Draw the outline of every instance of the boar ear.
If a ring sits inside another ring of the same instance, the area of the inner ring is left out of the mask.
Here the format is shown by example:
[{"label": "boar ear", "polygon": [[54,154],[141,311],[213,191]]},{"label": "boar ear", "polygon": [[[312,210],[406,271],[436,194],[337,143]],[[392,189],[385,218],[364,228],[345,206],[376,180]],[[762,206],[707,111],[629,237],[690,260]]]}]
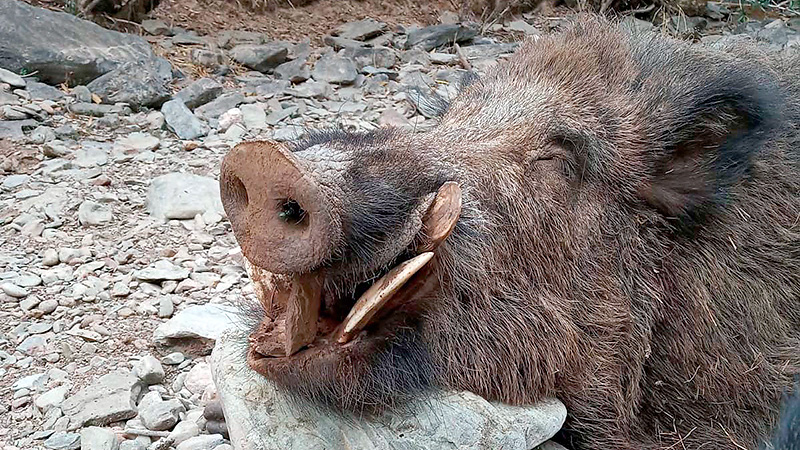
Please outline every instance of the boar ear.
[{"label": "boar ear", "polygon": [[753,157],[765,143],[778,121],[776,93],[765,84],[760,85],[756,77],[747,77],[742,74],[734,74],[731,79],[719,78],[705,81],[705,85],[677,100],[670,100],[657,106],[659,111],[651,124],[651,135],[657,139],[654,146],[660,149],[650,154],[651,178],[641,193],[645,200],[667,217],[680,220],[683,224],[699,222],[718,205],[725,202],[732,186],[748,176],[751,170]]},{"label": "boar ear", "polygon": [[422,219],[424,241],[418,246],[417,251],[422,252],[429,252],[435,250],[452,232],[460,216],[462,199],[460,186],[455,182],[446,182],[440,188],[437,193],[435,198]]}]

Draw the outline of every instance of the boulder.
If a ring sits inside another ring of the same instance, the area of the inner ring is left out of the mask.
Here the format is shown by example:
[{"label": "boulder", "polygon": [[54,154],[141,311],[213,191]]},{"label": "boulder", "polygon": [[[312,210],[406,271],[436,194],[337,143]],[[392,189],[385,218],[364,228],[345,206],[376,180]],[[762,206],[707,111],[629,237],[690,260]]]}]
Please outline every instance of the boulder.
[{"label": "boulder", "polygon": [[517,450],[529,450],[546,441],[560,429],[566,417],[566,408],[556,399],[547,399],[535,405],[520,407],[491,402],[469,392],[440,392],[411,403],[403,410],[386,413],[382,416],[370,419],[346,415],[335,415],[320,408],[306,407],[251,370],[246,364],[242,349],[243,335],[230,332],[220,337],[212,354],[213,375],[221,400],[233,448],[244,450],[265,450],[293,448],[324,448],[328,450],[393,449],[429,449],[456,448],[464,450],[496,449]]},{"label": "boulder", "polygon": [[[147,42],[140,37],[105,29],[96,24],[67,13],[34,7],[17,0],[0,0],[0,67],[15,73],[36,72],[37,79],[52,85],[68,82],[75,84],[86,84],[127,64],[136,69],[119,72],[113,76],[120,79],[117,84],[124,92],[129,86],[141,91],[144,82],[160,85],[150,87],[153,91],[166,90],[164,83],[171,82],[171,71],[163,69],[169,67],[169,63],[155,55]],[[120,91],[115,98],[123,98],[130,94]],[[102,94],[90,87],[94,93]]]}]

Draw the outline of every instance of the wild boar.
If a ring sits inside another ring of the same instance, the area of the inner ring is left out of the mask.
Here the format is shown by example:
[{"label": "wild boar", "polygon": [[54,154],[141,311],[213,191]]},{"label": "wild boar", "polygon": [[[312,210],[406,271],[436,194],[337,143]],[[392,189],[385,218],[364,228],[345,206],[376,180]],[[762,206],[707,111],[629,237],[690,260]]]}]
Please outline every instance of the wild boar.
[{"label": "wild boar", "polygon": [[251,334],[247,362],[256,371],[299,396],[338,408],[370,413],[401,404],[408,398],[434,388],[468,390],[492,400],[524,405],[552,395],[562,400],[570,411],[563,437],[572,449],[753,449],[770,439],[783,396],[800,370],[800,99],[800,61],[763,57],[745,47],[722,51],[683,43],[653,34],[629,33],[600,18],[584,17],[564,31],[525,43],[512,58],[469,84],[449,105],[434,130],[420,134],[389,128],[367,133],[317,132],[293,143],[255,142],[240,144],[226,156],[221,171],[221,194],[236,237],[252,269],[264,316]]}]

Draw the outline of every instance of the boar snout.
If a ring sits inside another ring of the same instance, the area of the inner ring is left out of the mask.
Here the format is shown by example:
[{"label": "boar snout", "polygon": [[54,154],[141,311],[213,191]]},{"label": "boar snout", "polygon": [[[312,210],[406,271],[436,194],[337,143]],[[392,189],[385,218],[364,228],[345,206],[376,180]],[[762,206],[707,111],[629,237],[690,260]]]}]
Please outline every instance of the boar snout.
[{"label": "boar snout", "polygon": [[273,142],[253,142],[236,146],[224,159],[221,167],[220,186],[223,205],[244,255],[250,262],[263,269],[279,274],[304,273],[314,270],[330,255],[339,230],[329,195],[325,195],[321,186],[313,177],[308,163],[296,157],[286,146]]}]

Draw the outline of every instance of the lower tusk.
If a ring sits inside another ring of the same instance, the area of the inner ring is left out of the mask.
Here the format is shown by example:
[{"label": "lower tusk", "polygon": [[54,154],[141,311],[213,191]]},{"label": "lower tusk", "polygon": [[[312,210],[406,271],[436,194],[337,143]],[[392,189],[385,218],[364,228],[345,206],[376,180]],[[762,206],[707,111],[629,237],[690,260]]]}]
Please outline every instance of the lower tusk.
[{"label": "lower tusk", "polygon": [[433,256],[433,252],[426,252],[398,265],[377,281],[359,298],[343,322],[340,335],[336,341],[343,344],[351,340],[353,336],[365,327],[375,315],[409,279],[428,263]]}]

